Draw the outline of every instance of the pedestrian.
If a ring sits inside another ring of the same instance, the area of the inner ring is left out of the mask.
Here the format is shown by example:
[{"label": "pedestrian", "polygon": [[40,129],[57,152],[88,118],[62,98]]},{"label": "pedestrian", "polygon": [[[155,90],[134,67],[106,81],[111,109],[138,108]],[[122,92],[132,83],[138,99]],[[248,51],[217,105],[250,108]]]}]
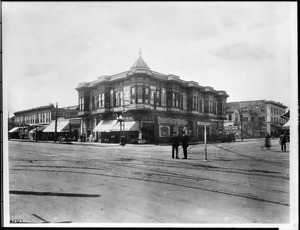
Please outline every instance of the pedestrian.
[{"label": "pedestrian", "polygon": [[271,146],[271,135],[268,133],[267,133],[265,141],[265,145],[266,149],[268,149],[269,150]]},{"label": "pedestrian", "polygon": [[286,151],[286,146],[287,138],[285,134],[286,133],[282,133],[280,136],[280,141],[281,149],[282,151]]},{"label": "pedestrian", "polygon": [[183,159],[187,159],[187,150],[188,146],[189,138],[186,134],[184,130],[183,132],[183,136],[181,140],[182,144],[183,151],[184,157]]},{"label": "pedestrian", "polygon": [[120,144],[122,147],[125,146],[126,139],[125,136],[121,136],[120,139]]},{"label": "pedestrian", "polygon": [[176,132],[173,132],[173,134],[171,138],[172,148],[172,157],[174,160],[174,152],[176,152],[176,159],[179,159],[178,154],[178,148],[180,143],[180,139],[179,136],[176,135]]}]

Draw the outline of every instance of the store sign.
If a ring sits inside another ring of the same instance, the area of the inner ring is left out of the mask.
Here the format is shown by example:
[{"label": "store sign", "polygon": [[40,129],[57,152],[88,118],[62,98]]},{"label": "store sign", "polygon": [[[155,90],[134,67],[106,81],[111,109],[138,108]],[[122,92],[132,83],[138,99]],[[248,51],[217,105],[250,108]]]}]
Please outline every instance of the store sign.
[{"label": "store sign", "polygon": [[239,126],[224,126],[224,129],[227,130],[238,130],[239,128]]},{"label": "store sign", "polygon": [[197,125],[200,126],[210,126],[210,123],[206,122],[203,122],[197,121]]},{"label": "store sign", "polygon": [[159,126],[159,137],[169,137],[170,135],[170,126]]},{"label": "store sign", "polygon": [[167,118],[158,117],[158,123],[161,124],[165,124],[177,126],[187,126],[188,124],[188,122],[186,120],[178,118],[177,119]]}]

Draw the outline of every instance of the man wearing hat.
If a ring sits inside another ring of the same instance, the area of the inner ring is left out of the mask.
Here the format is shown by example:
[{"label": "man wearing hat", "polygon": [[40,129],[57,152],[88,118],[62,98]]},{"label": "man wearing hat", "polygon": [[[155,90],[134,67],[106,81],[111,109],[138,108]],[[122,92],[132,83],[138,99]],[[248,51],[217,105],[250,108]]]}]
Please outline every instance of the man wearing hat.
[{"label": "man wearing hat", "polygon": [[181,141],[182,143],[182,145],[184,157],[183,159],[187,159],[187,150],[188,146],[189,138],[186,134],[184,130],[183,132],[183,136]]}]

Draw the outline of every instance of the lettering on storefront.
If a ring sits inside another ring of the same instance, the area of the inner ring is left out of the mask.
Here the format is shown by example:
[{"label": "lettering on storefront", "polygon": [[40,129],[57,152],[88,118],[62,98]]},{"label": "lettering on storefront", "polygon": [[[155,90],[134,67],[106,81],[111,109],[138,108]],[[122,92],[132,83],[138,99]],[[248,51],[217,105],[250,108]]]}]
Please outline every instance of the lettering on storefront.
[{"label": "lettering on storefront", "polygon": [[161,124],[165,124],[177,126],[187,126],[188,124],[188,122],[186,120],[178,118],[176,119],[170,118],[166,118],[158,117],[158,123]]},{"label": "lettering on storefront", "polygon": [[250,105],[254,106],[258,106],[263,105],[263,101],[254,101],[250,103],[252,104]]},{"label": "lettering on storefront", "polygon": [[200,126],[210,126],[210,123],[208,122],[203,122],[197,121],[197,125]]}]

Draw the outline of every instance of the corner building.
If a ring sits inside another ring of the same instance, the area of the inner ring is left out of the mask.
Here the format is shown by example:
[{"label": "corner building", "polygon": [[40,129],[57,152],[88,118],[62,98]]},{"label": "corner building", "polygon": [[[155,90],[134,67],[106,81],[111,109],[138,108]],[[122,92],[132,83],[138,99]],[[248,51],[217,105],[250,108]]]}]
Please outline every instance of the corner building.
[{"label": "corner building", "polygon": [[219,91],[215,90],[211,87],[200,86],[197,82],[181,80],[178,76],[171,74],[167,75],[151,70],[145,62],[140,56],[129,70],[115,75],[98,77],[94,82],[82,82],[76,88],[78,95],[79,111],[78,116],[82,118],[81,129],[81,133],[87,137],[92,137],[96,141],[102,141],[107,138],[113,142],[114,137],[117,143],[120,136],[124,135],[128,142],[134,138],[145,139],[151,143],[158,143],[169,142],[171,134],[175,131],[179,136],[185,130],[193,141],[200,141],[204,139],[204,128],[200,122],[209,122],[208,135],[211,135],[223,133],[223,124],[226,117],[226,101],[228,96],[225,91]]}]

